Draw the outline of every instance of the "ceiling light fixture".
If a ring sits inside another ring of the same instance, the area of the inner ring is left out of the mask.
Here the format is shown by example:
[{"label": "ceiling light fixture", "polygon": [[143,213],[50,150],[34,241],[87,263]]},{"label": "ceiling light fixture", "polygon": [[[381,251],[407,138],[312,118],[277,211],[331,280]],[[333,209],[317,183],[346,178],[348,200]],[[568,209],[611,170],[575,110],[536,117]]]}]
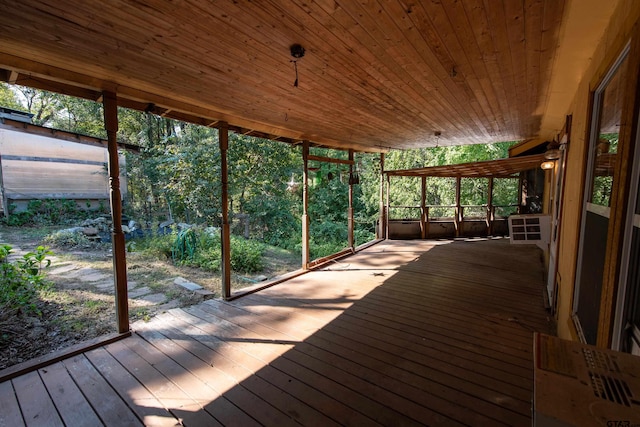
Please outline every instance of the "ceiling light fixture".
[{"label": "ceiling light fixture", "polygon": [[290,51],[291,55],[294,59],[290,61],[293,62],[296,76],[293,86],[297,88],[299,82],[298,77],[297,60],[301,58],[305,55],[305,48],[297,43],[290,46]]},{"label": "ceiling light fixture", "polygon": [[544,154],[545,159],[550,160],[555,160],[559,159],[561,155],[560,149],[560,144],[556,141],[555,140],[548,143],[547,146],[546,152]]},{"label": "ceiling light fixture", "polygon": [[544,170],[548,170],[553,169],[555,165],[555,161],[551,160],[549,160],[542,163],[541,163],[540,167]]}]

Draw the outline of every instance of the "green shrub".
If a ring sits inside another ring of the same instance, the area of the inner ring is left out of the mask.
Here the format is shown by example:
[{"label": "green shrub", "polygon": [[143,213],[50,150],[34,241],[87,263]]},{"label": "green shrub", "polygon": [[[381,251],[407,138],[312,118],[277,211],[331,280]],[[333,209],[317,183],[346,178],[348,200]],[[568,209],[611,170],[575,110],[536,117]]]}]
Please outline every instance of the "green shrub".
[{"label": "green shrub", "polygon": [[341,251],[347,247],[346,241],[343,243],[327,241],[323,241],[317,242],[313,239],[310,239],[310,257],[312,260],[315,259],[320,258],[334,254]]},{"label": "green shrub", "polygon": [[285,235],[283,232],[281,236],[276,233],[271,234],[269,239],[266,238],[263,240],[266,244],[278,247],[282,249],[301,252],[301,243],[302,237],[300,231],[292,235]]},{"label": "green shrub", "polygon": [[374,240],[376,236],[374,232],[367,230],[359,229],[355,229],[354,232],[355,245],[357,246],[368,242]]},{"label": "green shrub", "polygon": [[243,238],[232,236],[231,243],[231,265],[233,270],[246,273],[253,273],[261,271],[264,267],[263,255],[265,250],[265,246],[258,242],[251,240],[247,240]]},{"label": "green shrub", "polygon": [[220,237],[217,235],[212,235],[206,232],[199,233],[199,249],[192,261],[192,265],[202,268],[208,271],[217,272],[221,270],[221,246]]},{"label": "green shrub", "polygon": [[49,266],[51,262],[47,257],[53,253],[46,247],[40,246],[33,252],[28,252],[15,261],[9,261],[8,257],[12,250],[11,245],[0,245],[0,303],[1,311],[26,309],[25,310],[38,313],[36,304],[39,293],[50,288],[51,283],[45,279],[43,269]]},{"label": "green shrub", "polygon": [[194,229],[190,228],[179,231],[172,247],[172,257],[174,262],[192,260],[194,259],[198,246],[198,237]]},{"label": "green shrub", "polygon": [[[213,272],[219,272],[221,268],[221,241],[219,235],[211,234],[205,231],[200,231],[193,228],[189,228],[177,233],[161,236],[148,237],[139,241],[136,251],[169,257],[177,264],[192,266]],[[231,266],[233,270],[245,273],[252,273],[260,271],[265,267],[263,257],[265,250],[265,245],[259,242],[236,236],[231,236]]]},{"label": "green shrub", "polygon": [[126,242],[125,246],[126,250],[127,253],[131,253],[136,251],[137,249],[137,244],[135,241],[131,240],[131,241]]},{"label": "green shrub", "polygon": [[219,242],[217,246],[206,246],[202,245],[193,260],[192,265],[203,269],[208,271],[215,272],[219,272],[221,268],[221,254]]},{"label": "green shrub", "polygon": [[143,252],[158,258],[167,259],[172,257],[172,249],[176,237],[175,233],[164,235],[153,235],[137,241],[136,250],[139,252]]},{"label": "green shrub", "polygon": [[83,233],[70,231],[71,230],[61,230],[50,234],[44,237],[43,242],[46,244],[59,247],[64,247],[69,248],[81,246],[88,246],[92,244],[92,243]]},{"label": "green shrub", "polygon": [[35,225],[39,226],[44,225],[52,225],[63,224],[87,218],[96,214],[92,211],[81,209],[79,205],[73,200],[61,199],[48,199],[44,200],[29,200],[26,210],[22,212],[15,212],[16,205],[10,206],[10,214],[8,219],[1,220],[11,226]]},{"label": "green shrub", "polygon": [[330,222],[311,222],[310,227],[311,237],[309,242],[310,258],[315,259],[334,254],[346,248],[348,244],[348,232],[346,224]]}]

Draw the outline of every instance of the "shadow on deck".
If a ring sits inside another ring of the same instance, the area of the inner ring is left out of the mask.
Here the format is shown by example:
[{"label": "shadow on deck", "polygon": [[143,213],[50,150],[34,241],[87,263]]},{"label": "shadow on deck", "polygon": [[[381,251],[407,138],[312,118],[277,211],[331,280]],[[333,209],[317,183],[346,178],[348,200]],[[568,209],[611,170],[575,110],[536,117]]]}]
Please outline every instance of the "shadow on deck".
[{"label": "shadow on deck", "polygon": [[543,269],[540,251],[535,247],[509,245],[508,240],[484,241],[386,241],[326,268],[231,302],[211,300],[189,308],[172,310],[146,323],[135,323],[133,336],[0,384],[0,425],[57,425],[174,425],[179,422],[196,426],[229,425],[530,425],[532,386],[532,332],[554,333],[543,304]]}]

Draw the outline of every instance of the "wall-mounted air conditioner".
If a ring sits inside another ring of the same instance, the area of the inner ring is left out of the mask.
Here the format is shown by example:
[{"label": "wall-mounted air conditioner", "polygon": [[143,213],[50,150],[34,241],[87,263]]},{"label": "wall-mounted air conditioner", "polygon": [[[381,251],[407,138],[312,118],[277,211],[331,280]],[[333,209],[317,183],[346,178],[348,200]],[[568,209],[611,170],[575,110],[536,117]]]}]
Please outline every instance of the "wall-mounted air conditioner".
[{"label": "wall-mounted air conditioner", "polygon": [[548,215],[531,214],[527,215],[510,215],[509,220],[510,244],[535,244],[544,250],[548,249],[548,245],[550,241],[550,229],[551,217]]},{"label": "wall-mounted air conditioner", "polygon": [[542,334],[535,333],[534,338],[534,384],[533,425],[537,427],[595,426],[606,427],[640,426],[640,357],[624,353],[599,348]]}]

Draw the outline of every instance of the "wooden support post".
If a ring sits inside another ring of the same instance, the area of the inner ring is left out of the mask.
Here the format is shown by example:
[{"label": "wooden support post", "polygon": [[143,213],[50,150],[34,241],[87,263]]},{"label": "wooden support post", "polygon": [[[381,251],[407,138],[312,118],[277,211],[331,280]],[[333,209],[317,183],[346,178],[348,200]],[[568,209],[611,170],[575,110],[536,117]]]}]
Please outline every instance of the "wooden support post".
[{"label": "wooden support post", "polygon": [[489,236],[493,234],[494,213],[493,204],[493,194],[494,178],[489,176],[488,181],[487,204],[486,220],[487,228],[487,235]]},{"label": "wooden support post", "polygon": [[231,256],[230,233],[228,198],[228,165],[227,161],[228,141],[228,126],[225,122],[218,127],[219,137],[220,158],[221,166],[221,205],[222,217],[221,240],[221,268],[222,296],[225,300],[231,298]]},{"label": "wooden support post", "polygon": [[117,98],[114,92],[103,92],[104,123],[108,142],[108,168],[110,195],[110,203],[112,223],[112,241],[114,276],[115,292],[115,305],[117,321],[117,329],[119,333],[129,332],[128,293],[126,263],[126,253],[125,240],[122,225],[122,205],[119,174],[120,176],[117,139],[118,123]]},{"label": "wooden support post", "polygon": [[384,153],[380,153],[380,177],[379,200],[379,221],[377,233],[377,238],[380,239],[385,238],[386,234],[385,227],[386,222],[385,215],[385,210],[384,187],[384,159],[385,161]]},{"label": "wooden support post", "polygon": [[426,240],[427,236],[427,221],[426,198],[426,176],[421,176],[421,203],[420,207],[421,213],[420,221],[421,233],[421,238]]},{"label": "wooden support post", "polygon": [[517,214],[521,214],[522,212],[523,200],[523,194],[524,176],[524,172],[520,172],[518,182],[518,201]]},{"label": "wooden support post", "polygon": [[425,220],[426,234],[427,238],[429,237],[430,223],[430,214],[429,207],[427,206],[425,206]]},{"label": "wooden support post", "polygon": [[353,149],[349,149],[349,153],[348,154],[350,163],[349,164],[349,176],[348,199],[348,219],[347,217],[348,225],[348,247],[353,251],[355,251],[354,226],[353,194],[353,174],[354,154]]},{"label": "wooden support post", "polygon": [[0,153],[0,193],[2,193],[2,208],[4,216],[8,219],[9,217],[9,205],[4,186],[3,179],[2,157]]},{"label": "wooden support post", "polygon": [[391,176],[387,175],[386,180],[386,204],[384,218],[385,216],[384,232],[385,230],[385,239],[389,239],[389,233],[390,201],[390,177]]},{"label": "wooden support post", "polygon": [[455,236],[459,238],[462,234],[463,219],[463,215],[461,203],[461,176],[456,177],[455,198],[455,217],[454,221],[455,229]]},{"label": "wooden support post", "polygon": [[303,145],[303,203],[302,226],[302,270],[309,270],[309,229],[308,206],[309,197],[308,180],[308,168],[309,146],[309,142],[304,140]]}]

